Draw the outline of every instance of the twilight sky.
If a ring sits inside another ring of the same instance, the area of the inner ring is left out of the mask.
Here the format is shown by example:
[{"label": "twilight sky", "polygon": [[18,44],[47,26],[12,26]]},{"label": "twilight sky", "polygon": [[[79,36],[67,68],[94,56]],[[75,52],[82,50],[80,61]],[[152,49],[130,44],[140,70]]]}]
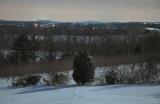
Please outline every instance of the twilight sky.
[{"label": "twilight sky", "polygon": [[160,0],[0,0],[0,19],[15,20],[30,20],[45,19],[63,21],[81,21],[85,20],[87,21],[91,20],[92,21],[94,20],[106,22],[117,21],[124,21],[122,22],[129,21],[156,21],[160,22]]}]

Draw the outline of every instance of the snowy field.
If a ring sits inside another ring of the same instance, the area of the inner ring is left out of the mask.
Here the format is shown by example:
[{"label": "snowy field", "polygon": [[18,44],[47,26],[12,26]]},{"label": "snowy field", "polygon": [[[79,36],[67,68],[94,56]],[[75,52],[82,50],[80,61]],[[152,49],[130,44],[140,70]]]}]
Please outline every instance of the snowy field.
[{"label": "snowy field", "polygon": [[1,79],[0,82],[0,104],[160,104],[160,86],[158,85],[145,85],[147,86],[141,85],[116,85],[96,86],[78,86],[70,85],[66,87],[61,86],[61,87],[46,86],[42,85],[29,87],[20,88],[10,87],[10,86],[5,79]]}]

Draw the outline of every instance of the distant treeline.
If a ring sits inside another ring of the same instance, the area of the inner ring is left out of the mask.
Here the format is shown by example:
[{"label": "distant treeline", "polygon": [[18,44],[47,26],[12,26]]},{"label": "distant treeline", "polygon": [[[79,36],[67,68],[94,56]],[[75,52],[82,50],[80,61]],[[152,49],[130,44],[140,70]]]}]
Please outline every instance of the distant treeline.
[{"label": "distant treeline", "polygon": [[123,25],[107,24],[81,24],[79,23],[75,24],[71,23],[51,24],[45,25],[47,24],[36,24],[28,25],[0,25],[0,66],[4,66],[10,64],[14,64],[25,63],[50,61],[54,60],[67,58],[72,57],[80,50],[88,50],[91,55],[96,56],[100,56],[109,57],[116,56],[139,55],[153,55],[159,58],[160,48],[160,32],[154,31],[146,30],[146,26],[141,23],[132,23]]}]

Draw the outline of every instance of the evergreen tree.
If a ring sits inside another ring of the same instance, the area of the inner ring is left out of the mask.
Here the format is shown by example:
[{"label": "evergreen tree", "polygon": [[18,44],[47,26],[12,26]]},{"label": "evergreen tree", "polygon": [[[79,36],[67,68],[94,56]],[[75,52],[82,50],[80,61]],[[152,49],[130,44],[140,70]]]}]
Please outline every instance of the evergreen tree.
[{"label": "evergreen tree", "polygon": [[37,60],[35,59],[39,56],[36,55],[36,50],[37,52],[40,48],[40,41],[37,39],[36,38],[35,35],[31,36],[30,44],[32,45],[30,46],[31,50],[30,48],[32,55],[32,60],[35,61]]},{"label": "evergreen tree", "polygon": [[94,77],[94,71],[95,67],[93,62],[93,58],[90,56],[89,56],[88,52],[84,51],[83,52],[79,52],[76,56],[73,63],[74,72],[73,73],[73,79],[79,84],[83,84],[88,83],[93,81]]},{"label": "evergreen tree", "polygon": [[13,63],[16,64],[22,63],[26,63],[30,61],[32,57],[33,53],[32,52],[31,46],[31,42],[27,36],[25,35],[20,35],[15,41],[13,45],[11,58]]}]

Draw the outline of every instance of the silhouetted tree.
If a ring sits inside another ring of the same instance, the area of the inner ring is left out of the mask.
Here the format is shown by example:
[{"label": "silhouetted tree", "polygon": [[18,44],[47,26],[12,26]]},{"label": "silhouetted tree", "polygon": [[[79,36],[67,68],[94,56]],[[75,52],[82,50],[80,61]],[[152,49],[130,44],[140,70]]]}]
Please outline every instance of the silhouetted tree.
[{"label": "silhouetted tree", "polygon": [[94,78],[94,70],[95,68],[93,60],[91,56],[89,56],[88,52],[84,51],[83,52],[79,52],[76,56],[73,63],[73,70],[74,68],[73,76],[74,80],[79,84],[84,84],[90,82],[92,82]]},{"label": "silhouetted tree", "polygon": [[33,55],[32,56],[32,60],[35,61],[37,57],[36,53],[40,48],[40,41],[38,39],[37,40],[35,36],[32,36],[31,39],[31,44],[30,42],[31,46],[31,51]]},{"label": "silhouetted tree", "polygon": [[27,36],[25,35],[21,35],[17,38],[16,39],[13,45],[11,58],[14,64],[15,62],[15,64],[22,63],[26,63],[30,61],[32,57],[33,53],[32,52],[31,46],[31,42]]}]

